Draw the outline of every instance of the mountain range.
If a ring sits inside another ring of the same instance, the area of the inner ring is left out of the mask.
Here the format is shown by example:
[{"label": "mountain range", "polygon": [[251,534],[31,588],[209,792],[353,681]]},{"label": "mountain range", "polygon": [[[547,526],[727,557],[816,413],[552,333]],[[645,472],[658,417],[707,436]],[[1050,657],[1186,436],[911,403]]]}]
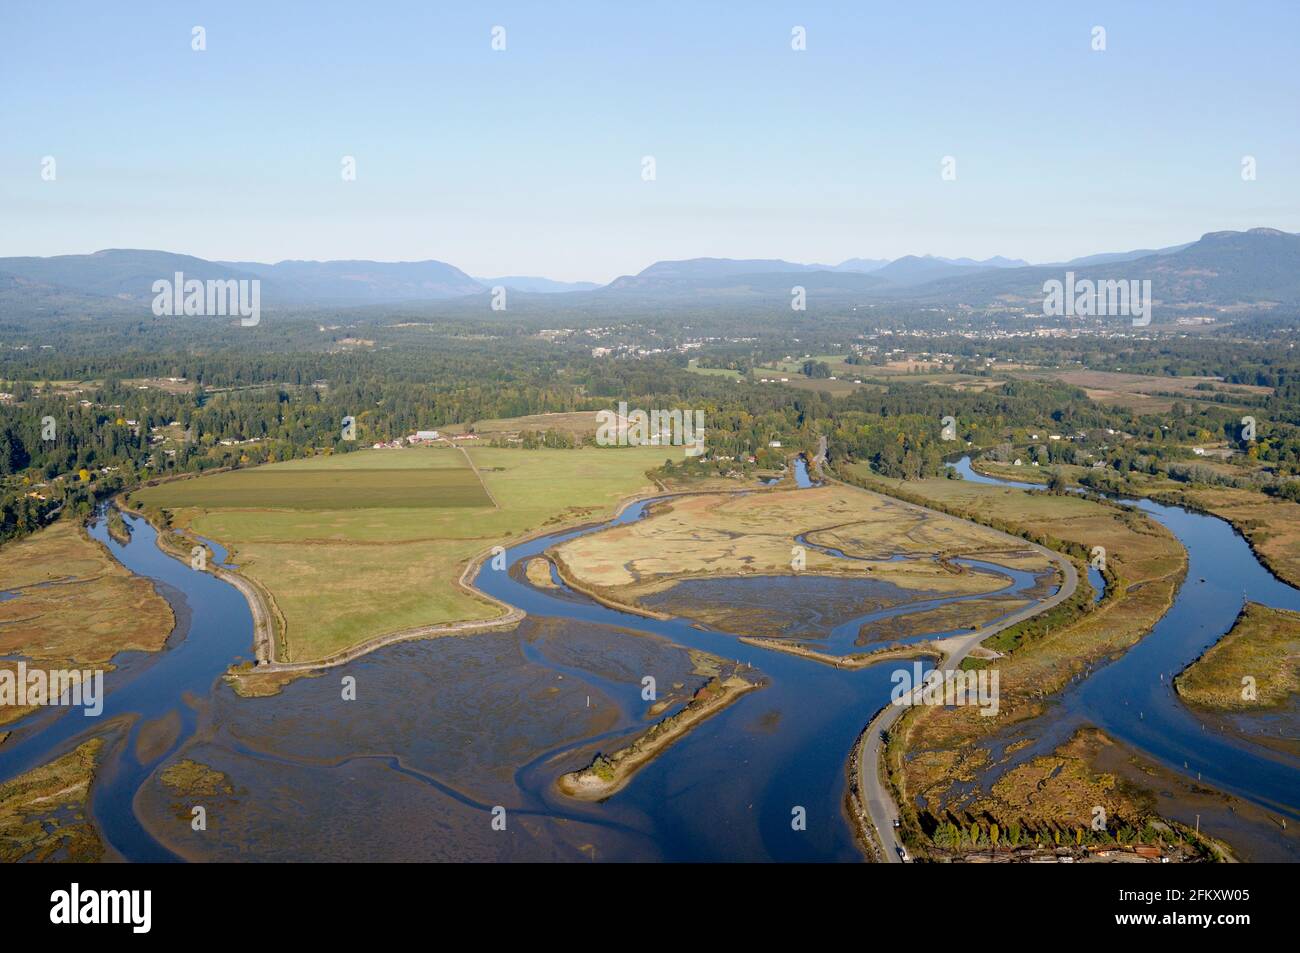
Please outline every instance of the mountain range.
[{"label": "mountain range", "polygon": [[262,307],[349,306],[450,300],[485,294],[498,285],[527,296],[560,295],[571,301],[626,303],[788,302],[794,285],[804,286],[810,302],[838,304],[871,299],[979,306],[1041,302],[1043,282],[1074,270],[1077,279],[1151,280],[1155,301],[1171,305],[1300,304],[1300,236],[1266,227],[1241,232],[1213,231],[1190,243],[1162,248],[1096,254],[1044,266],[998,256],[982,260],[909,255],[891,261],[855,258],[834,265],[797,263],[776,259],[704,258],[656,262],[634,275],[624,275],[603,286],[588,282],[562,282],[535,276],[473,277],[446,262],[305,261],[291,260],[270,264],[246,261],[213,261],[164,251],[111,249],[83,255],[0,258],[0,308],[33,306],[40,310],[88,309],[98,306],[134,307],[153,299],[152,282],[182,272],[186,279],[260,279]]}]

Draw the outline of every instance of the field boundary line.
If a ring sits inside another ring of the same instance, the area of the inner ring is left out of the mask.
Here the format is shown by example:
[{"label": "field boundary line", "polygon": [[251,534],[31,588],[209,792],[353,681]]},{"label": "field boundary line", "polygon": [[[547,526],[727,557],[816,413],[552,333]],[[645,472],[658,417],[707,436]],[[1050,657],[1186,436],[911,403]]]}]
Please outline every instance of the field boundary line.
[{"label": "field boundary line", "polygon": [[500,510],[501,508],[491,491],[488,487],[466,449],[463,445],[452,444],[456,449],[460,451],[494,508]]}]

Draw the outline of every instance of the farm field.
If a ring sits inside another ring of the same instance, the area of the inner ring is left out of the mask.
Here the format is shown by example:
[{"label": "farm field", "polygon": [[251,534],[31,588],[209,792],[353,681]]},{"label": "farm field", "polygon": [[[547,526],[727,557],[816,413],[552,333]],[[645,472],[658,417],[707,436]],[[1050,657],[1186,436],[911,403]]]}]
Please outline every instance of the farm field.
[{"label": "farm field", "polygon": [[[576,411],[538,414],[509,418],[474,421],[472,426],[475,433],[485,437],[529,431],[543,432],[553,430],[580,436],[593,436],[597,429],[597,411]],[[465,433],[470,425],[456,424],[442,428],[442,432],[453,434]]]},{"label": "farm field", "polygon": [[369,509],[403,507],[479,507],[492,505],[478,479],[456,450],[412,450],[382,451],[385,460],[366,460],[379,452],[365,451],[239,470],[162,484],[137,493],[142,502],[165,508],[267,508],[305,510]]},{"label": "farm field", "polygon": [[725,377],[734,380],[740,380],[742,376],[739,371],[725,368],[703,367],[698,366],[696,359],[690,359],[688,363],[687,370],[691,372],[708,376],[712,376]]},{"label": "farm field", "polygon": [[[1221,393],[1252,397],[1271,394],[1271,388],[1251,385],[1228,384],[1212,378],[1198,377],[1170,377],[1079,369],[1028,372],[1017,376],[1041,378],[1048,377],[1083,389],[1089,398],[1105,406],[1127,406],[1140,413],[1167,413],[1176,401],[1212,400],[1215,395]],[[1197,389],[1203,386],[1214,389]]]},{"label": "farm field", "polygon": [[[480,552],[528,533],[610,515],[620,499],[654,488],[644,472],[664,462],[662,448],[555,450],[504,449],[479,446],[467,450],[497,505],[479,487],[476,504],[444,503],[445,498],[423,490],[400,502],[394,499],[405,486],[431,486],[454,477],[460,486],[476,479],[461,451],[445,448],[373,450],[275,464],[240,472],[261,479],[252,485],[282,489],[275,481],[324,472],[339,479],[331,485],[334,497],[323,496],[310,508],[278,503],[284,496],[268,492],[269,504],[222,505],[224,487],[208,496],[201,484],[227,474],[190,479],[184,496],[173,495],[183,483],[167,484],[134,493],[132,503],[168,510],[173,526],[219,542],[231,550],[230,560],[268,597],[277,626],[277,660],[308,661],[323,658],[371,638],[416,627],[456,621],[489,619],[500,614],[500,608],[457,585],[465,566]],[[371,499],[385,499],[382,505],[365,505]]]}]

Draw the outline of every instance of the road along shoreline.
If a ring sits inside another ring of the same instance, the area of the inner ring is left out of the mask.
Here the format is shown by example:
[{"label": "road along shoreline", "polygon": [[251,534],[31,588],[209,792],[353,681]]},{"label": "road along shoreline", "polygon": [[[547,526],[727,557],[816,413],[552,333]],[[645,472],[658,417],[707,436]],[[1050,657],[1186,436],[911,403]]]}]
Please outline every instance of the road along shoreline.
[{"label": "road along shoreline", "polygon": [[[875,847],[880,859],[886,862],[901,862],[904,856],[895,834],[894,822],[899,818],[898,808],[881,775],[882,738],[909,706],[889,703],[877,713],[863,731],[850,756],[849,815],[855,826],[859,844]],[[930,646],[943,646],[944,651],[935,669],[945,673],[952,672],[986,639],[1009,627],[1053,608],[1071,597],[1078,586],[1078,573],[1072,560],[1063,554],[1018,536],[966,520],[964,521],[998,533],[1022,548],[1030,548],[1057,565],[1062,574],[1062,584],[1055,594],[968,635],[951,638]],[[826,476],[827,481],[871,493],[880,493]],[[911,503],[919,508],[959,519],[916,503]]]}]

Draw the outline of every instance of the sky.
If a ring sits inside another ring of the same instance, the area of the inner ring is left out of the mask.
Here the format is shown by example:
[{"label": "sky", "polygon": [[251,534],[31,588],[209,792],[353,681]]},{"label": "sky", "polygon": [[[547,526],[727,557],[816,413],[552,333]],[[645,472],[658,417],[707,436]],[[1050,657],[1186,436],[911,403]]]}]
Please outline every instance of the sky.
[{"label": "sky", "polygon": [[[84,253],[104,248],[153,248],[224,260],[334,259],[445,260],[475,276],[528,275],[604,282],[661,260],[708,256],[822,262],[919,254],[1019,257],[1037,262],[1191,241],[1208,231],[1266,226],[1300,232],[1300,2],[1281,2],[742,3],[246,2],[5,2],[0,5],[0,256]],[[1255,159],[1256,178],[1242,179],[1245,156]],[[794,28],[803,27],[806,49],[792,49]],[[504,27],[504,49],[493,49],[493,27]],[[355,179],[342,175],[345,155],[355,158]],[[1095,50],[1095,27],[1105,28],[1105,50]],[[194,27],[202,27],[205,49],[195,51]]]}]

